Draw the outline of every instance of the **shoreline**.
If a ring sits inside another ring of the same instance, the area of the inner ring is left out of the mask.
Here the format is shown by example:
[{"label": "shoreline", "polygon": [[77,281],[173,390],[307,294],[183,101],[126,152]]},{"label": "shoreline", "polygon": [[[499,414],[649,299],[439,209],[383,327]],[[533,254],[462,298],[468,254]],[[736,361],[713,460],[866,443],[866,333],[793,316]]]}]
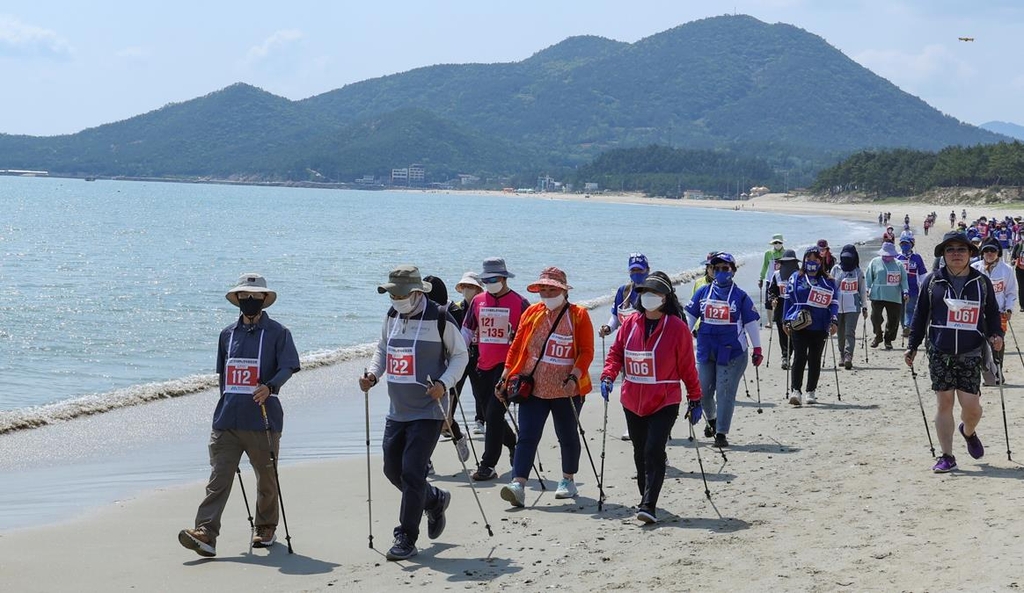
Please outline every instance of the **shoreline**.
[{"label": "shoreline", "polygon": [[[833,369],[822,371],[818,405],[795,409],[783,402],[784,376],[766,330],[761,331],[768,359],[755,378],[751,368],[740,389],[727,462],[698,435],[711,497],[708,501],[686,425],[679,421],[669,448],[669,470],[655,527],[638,528],[629,507],[637,501],[630,444],[617,439],[626,425],[615,394],[609,407],[604,512],[596,513],[596,482],[584,451],[577,477],[581,495],[575,502],[552,499],[559,458],[556,439],[549,425],[541,444],[548,492],[529,482],[526,510],[510,510],[497,494],[509,474],[502,463],[498,482],[475,483],[494,537],[490,538],[449,443],[437,444],[434,482],[454,493],[446,533],[434,543],[422,536],[419,556],[401,564],[383,561],[398,507],[398,492],[382,477],[378,438],[371,450],[374,551],[367,548],[366,465],[360,414],[357,431],[331,434],[351,440],[340,459],[290,459],[297,441],[287,430],[282,445],[282,489],[296,554],[289,556],[282,542],[270,550],[247,552],[249,529],[237,488],[228,502],[216,560],[203,560],[177,545],[176,530],[190,526],[205,483],[205,439],[212,402],[207,398],[179,398],[148,420],[157,427],[164,416],[190,413],[203,428],[182,455],[195,460],[188,480],[143,491],[50,525],[0,530],[0,569],[13,590],[166,590],[187,587],[269,590],[331,590],[354,583],[380,591],[413,585],[431,591],[484,586],[605,592],[677,587],[681,565],[692,582],[708,583],[709,590],[922,590],[939,588],[993,590],[1012,586],[1018,538],[1024,531],[1009,515],[1024,468],[1001,457],[997,404],[986,390],[986,416],[978,430],[990,450],[982,461],[972,462],[955,436],[954,447],[962,470],[949,476],[933,476],[915,395],[900,351],[870,350],[867,365],[858,340],[854,371],[838,370],[843,401],[836,399]],[[352,360],[299,374],[290,397],[301,403],[313,390],[349,391],[362,361]],[[595,463],[600,463],[603,401],[592,395],[581,416]],[[1011,367],[1007,389],[1011,434],[1024,418],[1012,395],[1020,389],[1021,372]],[[330,408],[312,432],[337,431],[337,404],[327,400],[313,409]],[[915,228],[931,206],[888,206],[896,219],[909,211]],[[939,224],[928,237],[917,232],[918,250],[927,256],[944,231]],[[837,216],[808,201],[789,213]],[[949,540],[950,507],[959,509],[959,538]],[[919,379],[928,413],[935,409],[926,376]],[[250,504],[255,490],[250,470],[242,463]],[[386,407],[385,393],[374,389],[370,401]],[[728,208],[734,204],[702,202],[696,206]],[[971,581],[960,574],[965,562],[972,566]],[[866,210],[851,219],[876,222]],[[591,311],[596,326],[607,306]],[[742,266],[740,273],[757,275],[756,266]],[[75,433],[66,422],[54,434]],[[936,581],[922,584],[920,574],[932,574]],[[875,254],[864,251],[860,257],[864,266]],[[759,395],[765,414],[755,414]],[[117,427],[120,415],[105,420]]]}]

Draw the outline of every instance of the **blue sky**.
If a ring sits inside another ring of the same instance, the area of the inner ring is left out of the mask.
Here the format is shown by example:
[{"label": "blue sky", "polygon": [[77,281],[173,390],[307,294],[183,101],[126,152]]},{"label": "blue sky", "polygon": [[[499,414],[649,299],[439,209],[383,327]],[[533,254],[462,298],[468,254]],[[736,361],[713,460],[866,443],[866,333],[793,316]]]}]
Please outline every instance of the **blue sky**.
[{"label": "blue sky", "polygon": [[[998,119],[1024,125],[1024,53],[1017,44],[1024,38],[1024,0],[736,0],[729,2],[682,0],[525,0],[498,2],[483,0],[436,0],[432,2],[272,1],[227,2],[183,0],[161,3],[95,0],[91,2],[4,0],[0,8],[0,133],[43,135],[70,133],[197,97],[242,80],[291,99],[301,99],[358,81],[438,63],[515,62],[573,35],[590,34],[631,42],[695,19],[736,12],[771,22],[786,22],[814,32],[858,62],[948,114],[974,125]],[[974,43],[958,42],[960,36],[975,37]]]}]

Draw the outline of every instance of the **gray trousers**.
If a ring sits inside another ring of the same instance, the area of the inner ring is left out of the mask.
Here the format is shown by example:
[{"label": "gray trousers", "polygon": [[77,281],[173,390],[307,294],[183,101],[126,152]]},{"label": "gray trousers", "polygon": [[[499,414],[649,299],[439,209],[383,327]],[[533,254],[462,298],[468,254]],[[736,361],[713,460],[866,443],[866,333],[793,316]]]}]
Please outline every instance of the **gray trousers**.
[{"label": "gray trousers", "polygon": [[[256,473],[257,481],[255,507],[255,527],[265,526],[276,527],[278,523],[279,507],[277,486],[266,431],[228,430],[224,431],[214,430],[211,434],[209,446],[210,462],[212,469],[206,492],[206,496],[199,507],[195,522],[196,528],[203,527],[214,539],[219,535],[222,515],[231,491],[242,454],[246,454]],[[279,453],[280,433],[271,433],[275,456]]]},{"label": "gray trousers", "polygon": [[860,315],[860,311],[848,313],[838,313],[838,326],[837,337],[839,350],[842,354],[844,358],[849,356],[852,360],[856,343],[856,333],[857,325]]}]

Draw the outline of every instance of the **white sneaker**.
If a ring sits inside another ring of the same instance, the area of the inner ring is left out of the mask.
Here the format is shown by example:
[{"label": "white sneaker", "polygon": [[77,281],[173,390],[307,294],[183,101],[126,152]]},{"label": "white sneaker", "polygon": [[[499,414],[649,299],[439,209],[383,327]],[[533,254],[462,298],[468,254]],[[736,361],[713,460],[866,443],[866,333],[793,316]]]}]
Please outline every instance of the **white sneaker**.
[{"label": "white sneaker", "polygon": [[810,404],[816,404],[817,402],[816,394],[814,390],[809,390],[806,395],[805,399],[805,403]]},{"label": "white sneaker", "polygon": [[622,434],[621,439],[621,440],[626,441],[631,441],[630,436],[628,430]]},{"label": "white sneaker", "polygon": [[485,434],[485,423],[481,421],[477,421],[474,429],[472,434],[481,435]]},{"label": "white sneaker", "polygon": [[798,389],[793,389],[791,395],[789,399],[789,403],[795,406],[801,406],[803,402],[802,392]]},{"label": "white sneaker", "polygon": [[511,483],[503,487],[500,493],[502,499],[507,501],[514,507],[524,507],[525,503],[525,492],[522,484],[516,481],[512,481]]},{"label": "white sneaker", "polygon": [[578,493],[574,480],[563,478],[560,482],[556,490],[555,495],[555,499],[566,499],[575,497]]},{"label": "white sneaker", "polygon": [[468,445],[468,437],[464,434],[461,439],[456,442],[456,446],[458,454],[460,461],[464,462],[468,460],[470,452]]}]

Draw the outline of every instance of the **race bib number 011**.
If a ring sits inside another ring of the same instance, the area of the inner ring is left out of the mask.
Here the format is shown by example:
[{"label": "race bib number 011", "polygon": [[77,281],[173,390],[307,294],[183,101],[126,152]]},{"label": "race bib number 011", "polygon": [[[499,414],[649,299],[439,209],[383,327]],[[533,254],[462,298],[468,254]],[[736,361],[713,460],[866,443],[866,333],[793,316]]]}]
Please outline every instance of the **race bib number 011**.
[{"label": "race bib number 011", "polygon": [[858,291],[858,281],[855,279],[843,279],[840,283],[840,291],[846,293],[853,293]]},{"label": "race bib number 011", "polygon": [[258,384],[258,367],[259,363],[257,359],[237,358],[232,358],[227,361],[225,369],[225,393],[253,394]]}]

